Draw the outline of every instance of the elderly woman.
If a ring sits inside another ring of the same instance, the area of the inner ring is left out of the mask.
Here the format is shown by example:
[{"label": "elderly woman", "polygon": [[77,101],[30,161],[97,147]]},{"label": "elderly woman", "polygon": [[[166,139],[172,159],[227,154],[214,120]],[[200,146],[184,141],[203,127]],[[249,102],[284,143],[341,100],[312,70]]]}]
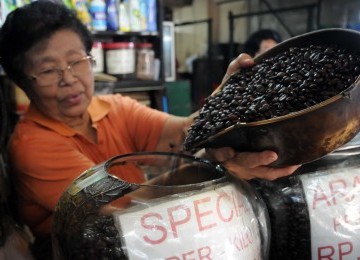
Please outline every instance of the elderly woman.
[{"label": "elderly woman", "polygon": [[[28,225],[37,239],[48,237],[51,232],[52,217],[55,206],[64,189],[83,171],[116,155],[141,151],[180,151],[188,127],[192,124],[193,117],[178,117],[144,106],[129,98],[119,94],[99,96],[94,96],[94,76],[92,70],[93,59],[90,53],[92,45],[91,33],[87,29],[77,18],[75,14],[64,6],[48,1],[36,1],[10,13],[0,31],[0,49],[1,63],[6,73],[27,95],[32,102],[22,120],[18,123],[10,141],[9,150],[19,201],[19,210],[24,223]],[[258,177],[272,179],[291,174],[298,166],[276,169],[265,166],[277,159],[276,153],[269,151],[258,153],[237,153],[229,147],[206,152],[209,158],[220,161],[237,176],[247,179]],[[253,62],[248,55],[240,55],[228,68],[227,75],[242,67],[252,66]],[[137,182],[143,181],[143,176],[120,176],[128,181]]]}]

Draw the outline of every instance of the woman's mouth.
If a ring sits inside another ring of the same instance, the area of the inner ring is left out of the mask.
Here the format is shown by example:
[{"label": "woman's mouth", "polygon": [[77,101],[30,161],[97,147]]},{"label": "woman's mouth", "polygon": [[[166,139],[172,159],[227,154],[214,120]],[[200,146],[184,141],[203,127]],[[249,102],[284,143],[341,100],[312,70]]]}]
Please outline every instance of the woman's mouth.
[{"label": "woman's mouth", "polygon": [[77,93],[79,94],[68,95],[65,99],[65,102],[71,105],[76,105],[80,103],[82,99],[82,97],[81,93]]}]

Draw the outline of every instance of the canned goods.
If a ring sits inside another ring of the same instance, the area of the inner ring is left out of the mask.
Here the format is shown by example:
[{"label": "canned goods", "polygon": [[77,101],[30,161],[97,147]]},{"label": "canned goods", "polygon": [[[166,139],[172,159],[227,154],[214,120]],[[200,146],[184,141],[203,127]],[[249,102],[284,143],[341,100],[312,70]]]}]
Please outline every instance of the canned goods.
[{"label": "canned goods", "polygon": [[133,42],[113,42],[111,43],[104,43],[103,47],[105,51],[106,69],[107,73],[110,74],[119,76],[123,78],[133,78],[135,75],[135,47]]}]

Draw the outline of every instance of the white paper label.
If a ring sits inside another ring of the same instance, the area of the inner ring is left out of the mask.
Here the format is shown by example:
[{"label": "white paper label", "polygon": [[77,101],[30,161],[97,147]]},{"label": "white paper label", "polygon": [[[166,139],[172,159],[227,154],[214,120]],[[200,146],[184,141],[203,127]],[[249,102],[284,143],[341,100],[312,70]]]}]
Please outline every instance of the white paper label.
[{"label": "white paper label", "polygon": [[182,194],[171,200],[163,200],[139,211],[125,213],[117,212],[114,217],[121,230],[123,240],[129,259],[164,259],[168,260],[199,259],[261,259],[261,241],[258,221],[251,207],[249,200],[237,189],[231,183],[218,188],[194,194]]},{"label": "white paper label", "polygon": [[360,169],[351,168],[340,169],[329,171],[309,174],[300,177],[302,181],[309,211],[311,230],[312,259],[325,260],[339,259],[346,260],[360,260]]}]

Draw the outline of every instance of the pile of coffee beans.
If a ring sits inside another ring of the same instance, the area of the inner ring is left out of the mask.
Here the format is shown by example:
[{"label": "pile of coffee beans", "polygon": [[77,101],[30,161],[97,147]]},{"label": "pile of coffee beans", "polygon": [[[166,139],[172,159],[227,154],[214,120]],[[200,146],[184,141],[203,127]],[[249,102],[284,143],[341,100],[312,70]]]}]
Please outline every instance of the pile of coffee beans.
[{"label": "pile of coffee beans", "polygon": [[304,191],[297,176],[290,176],[292,177],[278,179],[274,181],[255,179],[250,181],[251,186],[257,191],[259,195],[264,201],[268,210],[271,228],[271,233],[269,259],[283,260],[288,259],[296,260],[311,259],[311,233],[309,213],[307,207]]},{"label": "pile of coffee beans", "polygon": [[360,73],[360,56],[352,54],[345,49],[334,46],[311,45],[307,47],[294,47],[270,58],[263,60],[251,68],[243,69],[229,78],[220,91],[206,99],[198,117],[190,128],[184,144],[184,150],[190,150],[204,140],[230,126],[240,123],[250,123],[282,116],[305,109],[335,96],[352,84]]},{"label": "pile of coffee beans", "polygon": [[97,259],[111,260],[120,259],[127,259],[122,248],[120,235],[115,226],[112,216],[107,216],[99,215],[84,222],[80,232],[75,233],[72,237],[71,242],[66,249],[63,249],[63,255],[65,259],[84,259],[88,260]]}]

